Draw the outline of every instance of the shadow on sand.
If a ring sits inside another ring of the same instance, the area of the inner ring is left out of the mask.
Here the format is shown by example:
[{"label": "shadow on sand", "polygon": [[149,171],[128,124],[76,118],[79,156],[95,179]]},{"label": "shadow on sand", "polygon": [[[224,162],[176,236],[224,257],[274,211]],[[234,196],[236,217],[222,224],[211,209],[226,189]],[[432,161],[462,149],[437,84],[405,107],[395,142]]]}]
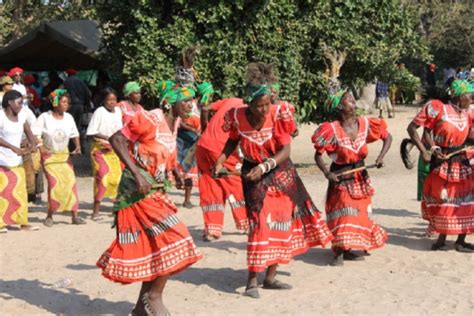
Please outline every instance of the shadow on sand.
[{"label": "shadow on sand", "polygon": [[58,315],[77,315],[81,314],[96,315],[110,314],[117,315],[128,315],[135,305],[126,301],[114,302],[103,299],[92,299],[87,295],[73,288],[61,289],[54,289],[51,284],[44,283],[37,280],[30,280],[20,279],[18,280],[6,281],[0,280],[0,298],[7,300],[14,298],[43,309],[50,313]]}]

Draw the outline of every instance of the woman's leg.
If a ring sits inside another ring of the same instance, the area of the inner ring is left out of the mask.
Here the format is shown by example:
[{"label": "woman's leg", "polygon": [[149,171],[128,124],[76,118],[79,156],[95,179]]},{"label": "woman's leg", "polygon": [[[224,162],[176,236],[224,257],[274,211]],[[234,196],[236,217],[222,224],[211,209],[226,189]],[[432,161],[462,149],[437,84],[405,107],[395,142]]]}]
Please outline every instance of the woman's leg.
[{"label": "woman's leg", "polygon": [[185,198],[183,204],[184,207],[188,208],[192,208],[193,206],[191,202],[191,195],[193,187],[193,184],[192,179],[185,179],[184,182]]},{"label": "woman's leg", "polygon": [[94,220],[99,217],[100,207],[100,203],[102,202],[98,201],[94,201],[93,208],[93,212],[91,216],[91,219]]},{"label": "woman's leg", "polygon": [[436,242],[432,245],[431,249],[435,251],[438,250],[442,250],[443,247],[446,246],[446,239],[447,235],[445,234],[440,234]]},{"label": "woman's leg", "polygon": [[334,247],[333,250],[335,255],[333,259],[330,264],[332,266],[342,266],[344,261],[343,254],[344,253],[343,249],[338,247]]},{"label": "woman's leg", "polygon": [[246,288],[244,294],[246,296],[248,296],[252,298],[260,298],[260,296],[258,292],[258,286],[257,273],[255,272],[251,272],[249,271],[247,283]]},{"label": "woman's leg", "polygon": [[163,293],[166,283],[168,279],[168,275],[164,275],[166,276],[161,276],[154,280],[155,281],[150,282],[151,284],[146,295],[142,296],[144,297],[143,302],[147,309],[147,303],[155,315],[168,315],[169,313],[168,309],[165,306],[163,302]]}]

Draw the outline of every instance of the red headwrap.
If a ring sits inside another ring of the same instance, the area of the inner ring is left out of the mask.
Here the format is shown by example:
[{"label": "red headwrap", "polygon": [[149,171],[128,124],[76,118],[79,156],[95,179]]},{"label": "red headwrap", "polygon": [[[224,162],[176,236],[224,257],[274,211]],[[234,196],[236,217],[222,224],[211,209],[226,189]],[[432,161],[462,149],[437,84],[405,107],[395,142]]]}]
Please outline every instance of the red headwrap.
[{"label": "red headwrap", "polygon": [[436,67],[436,65],[432,63],[429,65],[429,70],[434,71],[435,71]]},{"label": "red headwrap", "polygon": [[13,68],[8,72],[8,76],[12,77],[17,73],[23,74],[21,73],[23,73],[23,69],[19,67],[15,67]]},{"label": "red headwrap", "polygon": [[36,80],[35,79],[33,75],[30,74],[23,77],[23,83],[26,85],[30,85],[34,83],[35,83]]},{"label": "red headwrap", "polygon": [[70,68],[65,71],[68,75],[69,76],[73,76],[77,74],[77,71],[74,69]]}]

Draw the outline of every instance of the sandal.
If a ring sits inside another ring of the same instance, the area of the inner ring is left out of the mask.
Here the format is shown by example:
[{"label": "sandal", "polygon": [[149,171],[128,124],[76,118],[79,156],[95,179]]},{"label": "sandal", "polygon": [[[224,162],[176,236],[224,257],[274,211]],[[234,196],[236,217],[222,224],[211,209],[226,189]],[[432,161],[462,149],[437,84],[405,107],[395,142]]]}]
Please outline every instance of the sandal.
[{"label": "sandal", "polygon": [[26,225],[22,225],[20,228],[20,230],[25,231],[38,231],[40,228],[38,226]]},{"label": "sandal", "polygon": [[264,280],[262,288],[264,289],[277,290],[289,290],[293,288],[291,285],[277,280],[273,280],[275,281],[271,282],[272,283],[265,281]]},{"label": "sandal", "polygon": [[204,235],[203,237],[203,241],[208,242],[210,242],[218,239],[218,237],[208,234],[210,235]]},{"label": "sandal", "polygon": [[0,227],[0,233],[8,233],[8,229],[6,227],[2,227],[1,229]]},{"label": "sandal", "polygon": [[91,216],[91,220],[96,222],[102,220],[103,220],[103,216],[99,215],[95,216]]},{"label": "sandal", "polygon": [[54,224],[53,219],[51,217],[47,217],[43,223],[44,225],[48,227],[52,227]]},{"label": "sandal", "polygon": [[431,246],[431,250],[434,251],[439,251],[437,250],[443,251],[447,251],[448,249],[447,245],[445,243],[441,244],[435,243]]},{"label": "sandal", "polygon": [[242,294],[245,296],[256,299],[260,298],[260,295],[258,290],[258,286],[255,285],[255,286],[248,287],[246,288],[244,293]]},{"label": "sandal", "polygon": [[77,217],[71,220],[73,221],[71,223],[74,225],[81,225],[86,224],[86,222],[83,218]]},{"label": "sandal", "polygon": [[473,253],[474,251],[474,247],[472,244],[466,243],[455,243],[454,246],[455,250],[462,253]]},{"label": "sandal", "polygon": [[337,266],[343,266],[344,264],[343,255],[341,254],[342,255],[338,255],[334,257],[332,261],[331,261],[329,265],[332,266],[336,267]]},{"label": "sandal", "polygon": [[343,253],[343,259],[349,261],[363,261],[364,259],[364,257],[360,256],[348,251]]}]

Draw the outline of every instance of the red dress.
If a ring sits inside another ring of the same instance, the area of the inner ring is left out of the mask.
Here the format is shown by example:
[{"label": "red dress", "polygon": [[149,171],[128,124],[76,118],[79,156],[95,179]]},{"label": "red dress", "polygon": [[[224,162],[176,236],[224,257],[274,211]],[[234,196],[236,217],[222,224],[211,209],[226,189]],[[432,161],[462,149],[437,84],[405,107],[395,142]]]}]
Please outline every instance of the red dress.
[{"label": "red dress", "polygon": [[[264,271],[266,267],[276,264],[287,264],[294,256],[304,253],[311,247],[328,244],[333,238],[325,222],[320,216],[319,212],[311,200],[290,159],[288,159],[270,172],[265,174],[259,181],[251,182],[242,177],[243,186],[247,212],[249,219],[249,233],[247,251],[248,270],[252,272]],[[261,130],[256,130],[251,126],[246,117],[246,107],[233,109],[226,114],[225,129],[230,131],[229,138],[240,142],[240,147],[244,157],[242,172],[244,176],[253,168],[267,159],[272,157],[291,141],[291,134],[295,129],[294,121],[290,111],[287,107],[273,104]]]},{"label": "red dress", "polygon": [[[130,171],[126,168],[123,173],[119,188],[119,194],[114,208],[117,212],[116,217],[117,236],[110,246],[98,260],[97,266],[101,268],[103,276],[113,281],[125,284],[135,282],[151,281],[160,276],[176,273],[195,263],[202,257],[186,227],[176,216],[177,208],[164,192],[156,188],[144,195],[137,192],[137,186],[134,178]],[[169,154],[156,140],[157,128],[161,119],[154,113],[142,111],[132,118],[127,126],[123,127],[122,132],[130,141],[130,155],[135,162],[141,173],[150,184],[155,185],[163,182],[166,176],[166,165]]]},{"label": "red dress", "polygon": [[[329,227],[335,238],[332,243],[333,248],[337,247],[346,250],[354,249],[369,250],[382,247],[387,238],[386,232],[378,225],[368,218],[371,211],[371,197],[375,191],[366,170],[345,177],[338,183],[329,182],[326,201],[326,219]],[[358,117],[359,130],[357,137],[354,141],[347,135],[338,121],[330,123],[326,122],[320,125],[311,138],[316,151],[320,154],[327,153],[332,159],[331,171],[336,172],[361,166],[368,153],[368,148],[367,144],[388,137],[385,121],[381,119]]]},{"label": "red dress", "polygon": [[[196,152],[196,157],[198,169],[200,174],[199,181],[200,205],[203,211],[204,225],[204,234],[221,237],[224,223],[224,212],[226,200],[228,200],[231,208],[236,228],[240,230],[245,230],[249,227],[245,207],[245,202],[242,187],[242,182],[239,176],[234,175],[218,178],[214,178],[211,171],[224,148],[229,136],[229,131],[223,129],[225,115],[230,109],[243,106],[243,100],[236,98],[230,98],[217,101],[211,105],[212,109],[215,113],[204,132],[198,141]],[[227,160],[224,165],[229,171],[234,171],[241,166],[241,160],[236,150]]]},{"label": "red dress", "polygon": [[[444,234],[465,234],[474,232],[474,176],[466,152],[463,152],[443,161],[433,156],[430,165],[430,173],[424,182],[422,202],[421,206],[423,218],[429,221],[429,230]],[[418,125],[432,130],[434,143],[442,148],[443,153],[448,154],[462,148],[468,137],[471,123],[467,111],[457,112],[451,104],[444,104],[438,100],[432,100],[426,104],[418,115],[414,118],[413,122]]]},{"label": "red dress", "polygon": [[122,116],[123,125],[125,126],[135,115],[136,113],[144,111],[144,110],[142,106],[138,104],[136,108],[136,110],[132,109],[132,108],[129,101],[125,100],[123,100],[117,104],[121,110]]}]

